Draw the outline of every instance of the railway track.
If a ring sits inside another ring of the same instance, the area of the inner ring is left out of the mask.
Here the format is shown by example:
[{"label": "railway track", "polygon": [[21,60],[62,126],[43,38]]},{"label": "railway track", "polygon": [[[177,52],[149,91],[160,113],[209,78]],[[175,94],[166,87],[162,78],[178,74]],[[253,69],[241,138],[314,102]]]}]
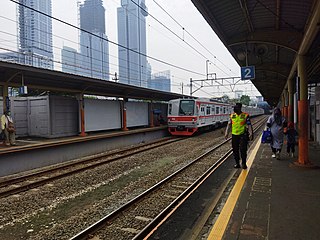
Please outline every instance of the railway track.
[{"label": "railway track", "polygon": [[[101,219],[73,237],[72,236],[71,240],[86,239],[140,239],[148,233],[155,226],[162,220],[165,215],[169,212],[191,193],[195,187],[201,183],[206,177],[210,175],[231,156],[232,152],[228,143],[230,138],[215,146],[200,156],[192,160],[186,165],[147,190],[119,208]],[[265,124],[265,117],[255,123],[255,131]]]},{"label": "railway track", "polygon": [[161,140],[133,147],[119,151],[114,151],[98,154],[91,156],[85,157],[80,160],[72,161],[67,163],[61,164],[24,175],[7,178],[5,177],[0,180],[0,198],[2,198],[21,193],[44,185],[56,180],[76,174],[84,171],[90,169],[119,160],[123,158],[132,156],[136,154],[140,153],[170,144],[179,141],[183,140],[188,138],[177,138],[169,137]]},{"label": "railway track", "polygon": [[20,193],[46,184],[55,180],[59,179],[90,169],[127,157],[143,152],[147,151],[179,141],[183,140],[183,138],[175,138],[169,137],[161,140],[133,147],[116,152],[96,154],[96,155],[87,157],[77,161],[70,162],[66,164],[62,164],[43,170],[25,175],[1,180],[0,183],[0,199],[11,195]]}]

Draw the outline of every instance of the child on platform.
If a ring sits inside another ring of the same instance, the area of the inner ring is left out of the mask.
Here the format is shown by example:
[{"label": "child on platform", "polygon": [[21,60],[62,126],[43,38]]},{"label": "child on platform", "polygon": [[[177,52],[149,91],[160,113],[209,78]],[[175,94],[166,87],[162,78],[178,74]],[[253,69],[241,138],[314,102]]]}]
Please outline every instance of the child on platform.
[{"label": "child on platform", "polygon": [[298,134],[294,127],[293,121],[288,123],[288,128],[286,133],[285,133],[287,136],[287,153],[289,157],[294,157],[296,141],[296,136],[298,136]]}]

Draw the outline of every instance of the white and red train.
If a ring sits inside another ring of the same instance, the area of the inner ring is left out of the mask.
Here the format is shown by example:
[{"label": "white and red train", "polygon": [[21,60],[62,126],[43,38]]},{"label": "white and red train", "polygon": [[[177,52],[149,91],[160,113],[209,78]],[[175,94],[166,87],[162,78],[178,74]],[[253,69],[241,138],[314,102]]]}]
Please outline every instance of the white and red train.
[{"label": "white and red train", "polygon": [[[211,99],[176,99],[174,100],[170,100],[168,104],[168,130],[172,135],[189,136],[193,135],[196,132],[201,129],[218,127],[228,122],[230,114],[233,112],[233,105],[225,103],[209,100]],[[263,109],[249,106],[243,106],[242,109],[243,112],[247,112],[251,116],[256,116],[260,115],[264,113]]]}]

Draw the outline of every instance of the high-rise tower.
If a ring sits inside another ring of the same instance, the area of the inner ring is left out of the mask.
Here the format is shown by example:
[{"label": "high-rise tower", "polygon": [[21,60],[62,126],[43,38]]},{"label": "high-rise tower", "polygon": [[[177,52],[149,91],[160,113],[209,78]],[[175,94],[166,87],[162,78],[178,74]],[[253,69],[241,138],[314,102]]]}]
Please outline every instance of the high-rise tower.
[{"label": "high-rise tower", "polygon": [[[147,71],[146,46],[146,23],[147,9],[145,4],[145,0],[121,0],[121,7],[118,8],[118,43],[124,47],[118,47],[119,57],[119,82],[143,87],[147,87]],[[127,50],[129,49],[134,51]]]},{"label": "high-rise tower", "polygon": [[85,0],[83,4],[81,4],[79,9],[80,15],[80,28],[84,30],[80,32],[80,52],[82,60],[81,64],[84,69],[84,75],[102,79],[109,80],[109,56],[108,45],[105,26],[105,9],[102,4],[102,0]]},{"label": "high-rise tower", "polygon": [[[18,29],[19,37],[19,43],[20,61],[23,64],[33,65],[32,66],[52,69],[53,67],[52,29],[52,19],[26,7],[29,7],[44,13],[50,16],[52,15],[52,11],[51,0],[19,0],[20,5],[18,7],[18,11],[19,25]],[[24,7],[23,5],[28,6]]]}]

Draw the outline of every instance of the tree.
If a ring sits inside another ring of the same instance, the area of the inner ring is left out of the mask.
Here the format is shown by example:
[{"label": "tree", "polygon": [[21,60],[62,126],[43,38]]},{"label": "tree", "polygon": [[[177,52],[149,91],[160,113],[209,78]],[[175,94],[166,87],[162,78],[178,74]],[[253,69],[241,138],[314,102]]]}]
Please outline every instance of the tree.
[{"label": "tree", "polygon": [[230,99],[228,95],[227,96],[226,94],[221,97],[222,102],[227,102],[225,103],[229,102]]},{"label": "tree", "polygon": [[242,95],[240,99],[240,102],[244,105],[250,106],[249,105],[250,101],[250,97],[246,95]]}]

